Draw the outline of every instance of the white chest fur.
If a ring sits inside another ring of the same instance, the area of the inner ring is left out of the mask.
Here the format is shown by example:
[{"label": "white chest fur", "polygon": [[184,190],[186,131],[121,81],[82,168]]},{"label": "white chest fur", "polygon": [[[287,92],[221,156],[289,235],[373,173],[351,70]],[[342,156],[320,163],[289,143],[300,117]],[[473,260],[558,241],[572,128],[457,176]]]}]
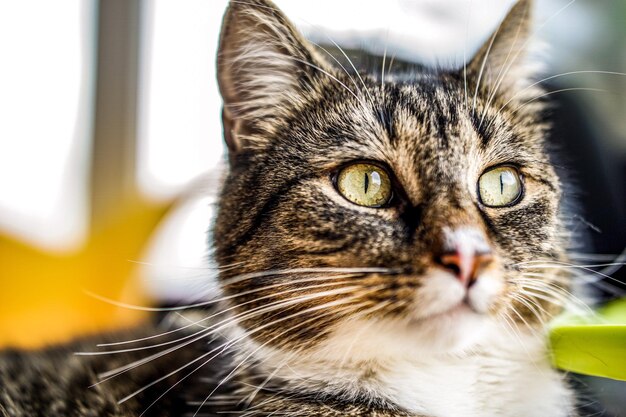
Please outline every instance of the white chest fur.
[{"label": "white chest fur", "polygon": [[[386,343],[387,339],[372,337],[354,344],[354,331],[338,333],[320,350],[309,355],[296,356],[267,351],[263,352],[263,361],[274,374],[305,390],[325,391],[334,395],[342,391],[348,396],[369,396],[381,398],[419,416],[444,417],[569,417],[573,408],[572,396],[561,375],[551,367],[545,351],[543,338],[520,332],[514,335],[495,327],[480,335],[481,342],[469,349],[452,354],[416,353],[406,349],[398,350],[392,347],[406,344]],[[352,322],[351,329],[357,327]]]},{"label": "white chest fur", "polygon": [[403,408],[419,414],[435,417],[547,417],[565,417],[569,415],[571,404],[570,396],[560,377],[544,359],[533,360],[522,356],[515,358],[500,355],[496,352],[486,352],[479,355],[471,355],[464,357],[451,357],[437,361],[400,361],[385,372],[380,372],[378,389],[388,398]]}]

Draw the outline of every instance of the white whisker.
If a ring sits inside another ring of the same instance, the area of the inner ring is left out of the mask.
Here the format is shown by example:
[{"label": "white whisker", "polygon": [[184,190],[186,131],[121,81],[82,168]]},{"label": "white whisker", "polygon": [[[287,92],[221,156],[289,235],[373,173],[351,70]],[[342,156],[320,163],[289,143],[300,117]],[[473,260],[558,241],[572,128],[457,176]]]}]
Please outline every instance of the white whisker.
[{"label": "white whisker", "polygon": [[566,72],[550,76],[533,83],[521,90],[516,93],[506,102],[499,108],[498,113],[502,112],[503,109],[516,98],[528,90],[538,85],[547,81],[561,77],[579,74],[598,74],[615,75],[626,76],[626,73],[607,71],[584,70],[582,71],[574,71]]},{"label": "white whisker", "polygon": [[333,40],[329,38],[328,38],[333,44],[343,55],[348,61],[355,72],[361,83],[365,92],[369,98],[370,99],[370,103],[373,107],[375,103],[371,94],[359,72],[352,61],[341,47]]},{"label": "white whisker", "polygon": [[547,92],[528,100],[517,107],[512,112],[519,112],[523,108],[532,103],[544,97],[559,93],[571,91],[588,91],[608,93],[608,91],[603,89],[582,87],[573,87],[569,88],[564,88],[552,91]]},{"label": "white whisker", "polygon": [[[225,382],[229,380],[240,367],[251,357],[261,349],[271,342],[296,328],[300,327],[305,324],[311,321],[316,320],[327,315],[336,314],[336,311],[330,311],[325,314],[306,320],[274,336],[262,344],[249,354],[224,378],[217,385],[209,394],[201,404],[197,410],[201,409],[208,400]],[[337,300],[318,306],[278,319],[276,322],[285,320],[297,317],[305,313],[312,312],[322,309],[334,306],[338,306],[359,298],[361,294],[351,297],[345,300]],[[257,331],[265,326],[275,325],[275,322],[270,322],[254,330]]]}]

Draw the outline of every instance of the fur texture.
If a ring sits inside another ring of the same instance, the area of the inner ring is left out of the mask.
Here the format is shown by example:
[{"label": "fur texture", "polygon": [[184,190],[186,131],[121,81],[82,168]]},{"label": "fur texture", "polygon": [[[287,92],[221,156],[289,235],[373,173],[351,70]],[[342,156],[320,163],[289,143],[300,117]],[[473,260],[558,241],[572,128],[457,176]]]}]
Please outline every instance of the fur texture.
[{"label": "fur texture", "polygon": [[[398,72],[388,68],[360,74],[353,66],[304,40],[280,11],[266,0],[232,1],[224,19],[218,59],[218,79],[224,102],[224,136],[230,150],[230,168],[222,189],[212,242],[220,269],[219,286],[222,296],[211,310],[200,308],[161,337],[142,341],[164,354],[159,365],[144,361],[150,350],[136,349],[109,356],[132,364],[121,374],[82,397],[74,392],[97,381],[97,369],[115,368],[115,364],[93,358],[84,363],[50,352],[26,356],[14,353],[1,360],[0,379],[11,383],[0,397],[0,404],[8,415],[163,415],[221,415],[226,412],[245,416],[270,415],[472,417],[573,417],[576,404],[562,376],[551,368],[544,343],[544,324],[556,311],[568,281],[541,262],[564,259],[565,233],[559,221],[560,184],[544,148],[545,124],[542,104],[524,55],[530,32],[531,0],[519,0],[497,30],[464,68],[455,71],[415,68]],[[340,194],[336,186],[338,171],[355,162],[368,162],[387,172],[393,184],[393,197],[382,207],[358,206]],[[477,184],[482,173],[499,166],[509,166],[521,177],[523,192],[517,200],[500,208],[482,204]],[[38,371],[49,381],[60,381],[53,400],[22,394],[37,378]],[[142,390],[119,406],[115,400],[136,390]],[[474,262],[469,283],[463,278],[470,262]],[[451,254],[462,260],[448,263]]]}]

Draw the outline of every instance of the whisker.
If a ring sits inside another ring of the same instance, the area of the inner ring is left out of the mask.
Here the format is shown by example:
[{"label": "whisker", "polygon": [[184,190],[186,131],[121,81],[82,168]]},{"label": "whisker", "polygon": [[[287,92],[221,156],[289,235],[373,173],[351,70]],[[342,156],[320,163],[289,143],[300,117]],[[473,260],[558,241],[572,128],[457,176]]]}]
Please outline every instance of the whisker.
[{"label": "whisker", "polygon": [[483,73],[492,47],[496,39],[498,32],[502,26],[502,22],[498,27],[495,32],[491,37],[487,50],[483,58],[479,72],[474,93],[474,96],[472,102],[472,116],[475,114],[476,104],[479,90],[482,79]]},{"label": "whisker", "polygon": [[[277,293],[273,293],[269,295],[260,297],[252,301],[237,304],[206,317],[174,330],[151,336],[138,339],[108,343],[103,343],[96,345],[99,347],[105,347],[136,343],[142,341],[156,338],[183,330],[213,318],[219,315],[248,304],[252,302],[256,302],[261,299],[265,299],[291,292],[303,291],[308,289],[340,285],[348,283],[357,283],[359,280],[350,280],[346,281],[342,281],[295,288]],[[236,294],[219,298],[215,300],[211,300],[211,304],[216,304],[227,300],[262,291],[272,288],[306,282],[322,280],[327,280],[327,277],[312,277],[312,278],[289,281],[288,283],[283,283],[268,285],[252,290],[246,291]],[[352,276],[343,274],[342,277],[347,277]]]},{"label": "whisker", "polygon": [[[325,282],[325,281],[348,278],[358,276],[359,274],[350,273],[352,274],[344,274],[336,275],[331,277],[327,276],[318,276],[294,280],[267,285],[225,296],[207,301],[207,304],[217,304],[222,302],[265,291],[270,289],[288,286],[292,286],[296,284],[312,282],[323,281],[323,283],[309,286],[291,288],[282,292],[275,293],[257,298],[257,300],[292,292],[315,288],[320,288],[328,286],[336,286],[350,283],[353,284],[360,282],[359,278],[349,280],[329,282]],[[241,303],[237,305],[239,306],[245,305],[249,303]]]},{"label": "whisker", "polygon": [[508,334],[513,336],[519,343],[519,344],[526,353],[527,357],[531,358],[533,357],[530,352],[526,343],[522,339],[516,326],[515,321],[507,311],[502,311],[499,315],[502,321],[499,322],[507,327],[502,327]]},{"label": "whisker", "polygon": [[389,28],[387,28],[385,40],[385,45],[384,49],[382,62],[381,67],[381,82],[380,89],[381,87],[381,92],[383,95],[383,103],[384,101],[384,88],[385,72],[385,68],[387,52],[389,33]]},{"label": "whisker", "polygon": [[287,57],[308,66],[319,71],[327,76],[339,84],[345,89],[349,92],[360,102],[362,102],[361,98],[358,97],[356,93],[352,90],[344,83],[333,75],[327,71],[309,62],[299,59],[295,57]]},{"label": "whisker", "polygon": [[[554,296],[559,295],[562,300],[571,302],[580,307],[585,311],[592,312],[591,308],[585,302],[562,287],[549,284],[538,280],[526,278],[518,278],[514,281],[521,284],[526,289],[532,289],[546,293],[546,294]],[[536,274],[537,277],[543,278],[541,274]]]},{"label": "whisker", "polygon": [[249,408],[256,397],[260,391],[264,389],[267,385],[290,360],[295,356],[301,354],[304,349],[303,348],[296,349],[289,354],[287,356],[258,386],[256,386],[254,391],[240,401],[239,404],[244,404],[244,408]]},{"label": "whisker", "polygon": [[205,320],[197,320],[181,327],[154,335],[149,336],[136,339],[107,343],[100,343],[95,346],[98,347],[104,347],[117,346],[127,344],[133,344],[148,340],[149,340],[165,336],[184,330],[195,325],[200,325],[198,324]]},{"label": "whisker", "polygon": [[519,112],[523,108],[532,103],[544,97],[563,92],[574,91],[588,91],[601,92],[608,93],[608,91],[603,89],[582,87],[573,87],[569,88],[564,88],[552,91],[547,92],[533,98],[523,103],[514,109],[513,112]]},{"label": "whisker", "polygon": [[617,265],[622,266],[625,264],[621,262],[602,263],[596,264],[581,264],[583,265],[578,264],[570,263],[562,261],[550,260],[533,260],[529,261],[521,262],[515,264],[515,266],[524,266],[529,265],[540,264],[540,267],[543,267],[543,265],[548,263],[556,265],[562,265],[570,267],[589,268],[603,267]]},{"label": "whisker", "polygon": [[394,63],[396,58],[396,54],[394,53],[391,58],[389,64],[387,72],[389,74],[393,73],[392,72],[392,67]]},{"label": "whisker", "polygon": [[606,275],[610,275],[616,272],[622,267],[626,264],[626,246],[622,251],[614,260],[615,261],[614,265],[608,265],[600,271],[601,273]]},{"label": "whisker", "polygon": [[614,278],[609,275],[605,274],[600,271],[596,271],[591,268],[596,267],[605,266],[608,264],[586,265],[579,265],[556,261],[550,261],[548,264],[548,262],[533,264],[529,263],[527,264],[523,264],[517,265],[522,269],[535,269],[539,268],[546,269],[555,269],[575,271],[578,270],[583,270],[590,273],[618,283],[622,284],[622,282]]},{"label": "whisker", "polygon": [[247,273],[246,273],[226,279],[220,284],[223,286],[227,286],[249,279],[278,275],[286,275],[295,273],[299,273],[303,274],[308,273],[323,273],[327,272],[348,273],[361,273],[365,274],[369,273],[396,274],[402,271],[398,269],[377,267],[345,267],[341,268],[333,267],[319,267],[317,268],[305,268],[281,269]]},{"label": "whisker", "polygon": [[[325,308],[327,304],[333,304],[331,303],[327,303],[310,309],[306,309],[279,319],[275,321],[260,326],[246,333],[233,341],[231,341],[225,343],[231,346],[238,342],[263,329],[275,324],[277,322],[287,320],[312,311],[315,309]],[[164,392],[158,397],[141,413],[139,417],[143,416],[149,409],[175,387],[213,359],[213,357],[204,362],[182,378]],[[301,326],[308,323],[308,322],[318,318],[317,316],[315,317],[304,321],[297,324],[295,327]],[[287,329],[271,340],[273,340],[278,337],[291,330],[292,329]],[[126,398],[126,400],[139,393],[139,391]],[[357,297],[352,297],[345,300],[348,302]],[[213,393],[219,388],[219,384],[212,392]],[[334,311],[326,313],[329,314],[337,313]],[[202,405],[206,402],[205,400]]]},{"label": "whisker", "polygon": [[597,314],[585,303],[579,300],[572,299],[562,294],[556,293],[543,288],[539,288],[525,287],[523,290],[524,293],[534,298],[541,299],[556,305],[559,305],[565,309],[568,313],[572,313],[579,317],[588,316],[597,316]]},{"label": "whisker", "polygon": [[546,317],[550,317],[546,310],[541,307],[537,304],[532,302],[531,300],[527,299],[520,294],[513,294],[513,298],[527,308],[529,312],[531,312],[541,324],[544,327],[546,327],[546,323],[540,312],[544,313]]},{"label": "whisker", "polygon": [[[206,327],[199,331],[190,335],[181,338],[174,341],[170,341],[148,346],[99,352],[80,352],[75,354],[81,356],[89,356],[106,355],[143,350],[160,347],[172,344],[191,338],[199,334],[205,333],[205,330],[212,330],[215,326]],[[256,310],[271,308],[275,304],[279,304],[279,308],[287,305],[291,305],[293,301],[299,302],[303,299],[307,300],[311,299],[312,294],[306,294],[301,296],[295,297],[285,300],[281,300],[249,310],[240,314],[245,315],[258,312]],[[340,288],[341,292],[331,290],[322,292],[312,293],[316,297],[340,294],[354,290],[359,288],[359,286],[354,286],[350,287],[344,287]],[[262,299],[275,297],[279,294],[271,294],[266,296],[257,298],[253,300],[230,307],[228,311],[250,303],[255,303]],[[195,325],[199,322],[208,320],[227,311],[223,310],[211,316],[194,323]],[[311,289],[311,287],[291,289],[282,293],[286,293]],[[318,287],[322,286],[326,287],[333,284],[322,284],[314,287]],[[204,335],[207,336],[213,333],[213,331]],[[233,320],[229,318],[224,321]],[[217,324],[223,323],[219,321]]]},{"label": "whisker", "polygon": [[374,106],[374,101],[368,88],[364,81],[359,72],[352,61],[342,48],[332,39],[329,36],[328,38],[333,44],[343,55],[348,61],[359,79],[360,80],[365,92],[368,96],[370,100],[371,105]]},{"label": "whisker", "polygon": [[[607,282],[599,281],[596,278],[583,273],[577,274],[580,271],[570,271],[575,273],[576,277],[582,279],[585,284],[591,286],[592,288],[596,288],[618,296],[623,295],[624,291],[619,288],[613,284]],[[537,273],[534,274],[530,273],[524,273],[524,275],[529,276],[535,277],[544,278],[544,275]],[[562,279],[559,283],[566,283]]]},{"label": "whisker", "polygon": [[[218,356],[224,352],[227,348],[230,341],[224,343],[209,351],[201,355],[197,358],[161,377],[151,382],[121,399],[117,401],[118,404],[122,404],[135,396],[151,387],[160,382],[172,376],[196,362],[218,351],[215,355],[212,356],[209,360],[205,362],[199,367],[194,370],[196,370],[205,365]],[[182,382],[182,379],[176,383]],[[177,385],[175,385],[170,388],[173,388]]]},{"label": "whisker", "polygon": [[[363,274],[372,273],[391,274],[395,274],[400,271],[388,268],[378,268],[372,267],[354,268],[299,268],[280,270],[272,270],[240,274],[228,279],[226,279],[219,283],[219,287],[223,287],[251,279],[266,277],[293,274],[320,273],[329,272]],[[84,290],[87,294],[101,301],[127,309],[154,312],[178,311],[188,309],[209,305],[216,302],[213,300],[207,301],[181,306],[161,308],[140,306],[121,302],[96,294],[88,290]],[[327,280],[333,278],[333,276],[325,276]]]},{"label": "whisker", "polygon": [[626,76],[626,73],[616,72],[611,71],[591,70],[583,70],[581,71],[574,71],[566,72],[549,76],[533,83],[521,90],[516,93],[506,102],[502,105],[498,111],[499,113],[511,102],[520,95],[532,88],[547,81],[558,78],[566,76],[581,74],[600,74],[613,75]]},{"label": "whisker", "polygon": [[586,260],[589,261],[616,261],[620,254],[607,254],[591,253],[573,252],[569,252],[568,257],[572,259]]},{"label": "whisker", "polygon": [[[200,405],[198,409],[200,410],[208,400],[225,382],[229,380],[242,365],[247,360],[264,347],[271,342],[282,336],[288,332],[294,330],[290,328],[273,337],[258,347],[252,352],[250,353],[214,388]],[[340,300],[327,303],[323,305],[314,307],[305,311],[306,312],[310,312],[319,310],[325,308],[340,305],[343,303],[348,302],[361,297],[361,293],[359,295],[352,297],[347,300]],[[310,321],[317,320],[327,314],[334,314],[336,311],[330,311],[323,315],[311,318],[292,327],[296,328],[300,327]],[[281,321],[287,319],[294,318],[302,314],[304,312],[297,312],[299,313],[282,318],[276,321]],[[275,323],[270,323],[264,326],[272,325]],[[375,291],[373,290],[368,292]]]},{"label": "whisker", "polygon": [[210,270],[227,271],[245,265],[246,263],[242,261],[224,265],[222,266],[186,266],[170,264],[165,264],[129,259],[128,262],[140,265],[146,266],[150,266],[162,268],[190,269],[195,270],[204,270],[202,271]]},{"label": "whisker", "polygon": [[[340,61],[331,53],[325,48],[315,42],[309,41],[311,43],[319,48],[323,51],[334,60],[349,78],[357,91],[360,91],[357,83],[355,79],[354,78]],[[365,107],[365,103],[360,100],[361,104]]]},{"label": "whisker", "polygon": [[511,305],[510,311],[511,311],[516,314],[516,315],[522,322],[526,327],[527,329],[528,330],[532,332],[536,332],[536,331],[532,325],[526,321],[526,319],[512,306]]},{"label": "whisker", "polygon": [[342,288],[341,291],[337,290],[331,291],[324,291],[293,298],[270,304],[269,306],[262,306],[240,314],[222,321],[220,326],[211,326],[211,330],[207,332],[204,329],[196,333],[197,336],[190,340],[165,350],[109,371],[99,374],[99,378],[105,378],[94,385],[97,385],[121,374],[159,358],[217,332],[229,327],[229,326],[265,313],[275,311],[285,306],[294,305],[317,298],[335,295],[340,295],[351,291],[356,288]]}]

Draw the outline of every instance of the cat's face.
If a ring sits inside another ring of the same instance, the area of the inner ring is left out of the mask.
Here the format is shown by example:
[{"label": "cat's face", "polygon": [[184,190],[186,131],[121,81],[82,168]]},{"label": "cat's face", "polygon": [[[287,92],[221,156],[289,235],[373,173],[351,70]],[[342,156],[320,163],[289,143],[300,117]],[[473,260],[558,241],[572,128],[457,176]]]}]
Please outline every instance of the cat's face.
[{"label": "cat's face", "polygon": [[223,190],[215,231],[218,262],[225,268],[221,276],[225,292],[233,296],[242,325],[253,338],[271,345],[309,346],[322,344],[340,329],[356,327],[391,338],[417,349],[453,349],[470,343],[489,319],[535,324],[544,307],[539,291],[535,299],[519,289],[549,277],[533,278],[520,272],[519,263],[560,256],[562,245],[558,220],[559,182],[542,147],[545,127],[540,118],[541,105],[531,100],[538,92],[526,80],[519,52],[528,38],[529,1],[518,2],[497,32],[463,70],[419,73],[400,76],[350,75],[302,39],[275,6],[264,1],[232,2],[223,27],[218,64],[220,85],[225,104],[224,114],[225,136],[230,148],[231,169]]}]

